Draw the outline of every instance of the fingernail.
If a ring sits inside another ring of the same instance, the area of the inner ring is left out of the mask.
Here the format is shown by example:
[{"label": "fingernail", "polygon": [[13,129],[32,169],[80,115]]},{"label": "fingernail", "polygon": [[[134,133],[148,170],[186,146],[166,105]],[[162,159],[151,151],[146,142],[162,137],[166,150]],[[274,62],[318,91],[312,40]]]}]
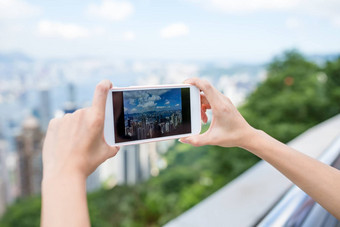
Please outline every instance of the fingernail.
[{"label": "fingernail", "polygon": [[185,79],[183,83],[186,84],[190,83],[190,79],[186,79],[186,81]]},{"label": "fingernail", "polygon": [[186,139],[182,138],[178,140],[180,141],[179,142],[187,144],[188,142]]}]

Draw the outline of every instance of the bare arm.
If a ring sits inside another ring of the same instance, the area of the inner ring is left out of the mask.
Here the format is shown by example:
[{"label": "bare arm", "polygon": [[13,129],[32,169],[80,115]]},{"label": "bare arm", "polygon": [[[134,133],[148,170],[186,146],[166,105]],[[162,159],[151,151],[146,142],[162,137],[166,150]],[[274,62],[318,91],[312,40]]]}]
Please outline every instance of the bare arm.
[{"label": "bare arm", "polygon": [[185,82],[195,85],[203,91],[202,98],[202,119],[205,123],[207,120],[206,109],[212,109],[213,116],[210,127],[207,132],[202,134],[185,138],[179,141],[197,146],[208,145],[208,144],[229,147],[237,146],[246,149],[269,163],[273,166],[313,198],[317,202],[340,220],[340,171],[299,152],[276,140],[265,133],[250,126],[236,109],[228,98],[224,96],[212,86],[209,82],[194,78]]},{"label": "bare arm", "polygon": [[90,226],[86,194],[86,178],[103,162],[107,159],[116,155],[120,147],[111,147],[105,143],[103,135],[105,106],[107,94],[112,85],[109,81],[104,81],[97,85],[93,101],[92,107],[79,110],[72,114],[67,114],[63,118],[51,120],[44,143],[43,150],[43,170],[42,193],[42,215],[41,226]]},{"label": "bare arm", "polygon": [[244,145],[244,148],[268,162],[314,199],[318,203],[340,220],[340,171],[334,168],[295,150],[278,141],[261,131],[256,130],[253,138],[248,144]]}]

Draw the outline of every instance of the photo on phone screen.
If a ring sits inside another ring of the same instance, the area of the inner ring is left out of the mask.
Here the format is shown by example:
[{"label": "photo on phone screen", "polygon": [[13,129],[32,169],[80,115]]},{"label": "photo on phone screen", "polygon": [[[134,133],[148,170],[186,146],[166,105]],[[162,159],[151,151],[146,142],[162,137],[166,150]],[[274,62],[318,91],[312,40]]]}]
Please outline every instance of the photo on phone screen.
[{"label": "photo on phone screen", "polygon": [[115,142],[124,142],[156,138],[191,133],[190,92],[190,88],[163,88],[161,89],[129,90],[123,91],[113,91],[112,93],[115,135]]}]

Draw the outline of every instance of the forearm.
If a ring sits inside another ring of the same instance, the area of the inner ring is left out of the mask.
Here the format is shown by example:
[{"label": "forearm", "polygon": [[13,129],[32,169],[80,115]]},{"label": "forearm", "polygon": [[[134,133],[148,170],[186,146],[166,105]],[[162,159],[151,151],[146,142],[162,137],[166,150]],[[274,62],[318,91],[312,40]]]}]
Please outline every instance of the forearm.
[{"label": "forearm", "polygon": [[86,177],[79,175],[73,174],[64,175],[51,178],[43,179],[42,186],[42,215],[41,226],[45,227],[56,226],[90,226],[89,216],[88,211],[87,205],[86,190]]},{"label": "forearm", "polygon": [[316,160],[293,149],[269,136],[263,132],[258,130],[254,130],[253,134],[247,142],[247,143],[241,146],[269,163],[277,169],[299,187],[313,198],[317,202],[324,207],[337,218],[340,219],[340,199],[339,195],[340,187],[340,171]]}]

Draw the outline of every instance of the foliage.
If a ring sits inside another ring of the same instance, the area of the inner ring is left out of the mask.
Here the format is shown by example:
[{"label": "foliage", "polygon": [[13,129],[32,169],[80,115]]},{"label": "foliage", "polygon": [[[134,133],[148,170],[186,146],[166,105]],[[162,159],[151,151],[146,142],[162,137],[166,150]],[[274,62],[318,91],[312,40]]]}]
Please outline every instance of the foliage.
[{"label": "foliage", "polygon": [[17,200],[14,204],[7,208],[7,210],[3,216],[0,222],[0,227],[14,227],[16,226],[25,227],[40,226],[40,218],[41,202],[41,198],[37,196],[33,197],[23,198]]},{"label": "foliage", "polygon": [[[168,161],[168,168],[160,173],[158,177],[153,178],[148,181],[133,187],[125,186],[118,186],[110,190],[102,190],[89,195],[89,203],[91,219],[93,226],[112,226],[113,223],[123,226],[158,226],[163,224],[180,214],[185,210],[190,208],[234,178],[259,160],[245,151],[235,150],[228,152],[226,148],[222,148],[210,146],[202,147],[193,150],[189,145],[177,143],[165,154]],[[220,156],[224,156],[225,160],[219,163],[215,167],[213,164]],[[222,171],[224,165],[228,166],[228,172],[217,174],[218,171]]]},{"label": "foliage", "polygon": [[261,84],[257,88],[248,98],[246,104],[239,109],[249,123],[255,127],[263,130],[283,142],[287,142],[303,132],[310,127],[331,117],[338,113],[340,109],[339,105],[340,101],[340,75],[339,77],[340,58],[332,62],[328,62],[324,67],[320,67],[316,64],[308,60],[295,50],[286,52],[281,56],[275,58],[273,62],[269,64],[267,79]]},{"label": "foliage", "polygon": [[[159,176],[135,186],[117,186],[109,190],[102,189],[88,195],[88,200],[92,226],[158,226],[167,222],[193,206],[229,182],[258,161],[258,158],[250,153],[238,148],[224,148],[213,146],[207,146],[195,148],[188,145],[176,142],[164,156],[168,165],[166,169],[160,172]],[[310,127],[340,112],[340,58],[320,66],[308,60],[296,50],[286,52],[272,61],[268,66],[268,76],[247,99],[246,103],[239,109],[251,125],[264,131],[284,142],[289,141]],[[11,226],[38,226],[40,217],[40,197],[20,199],[9,208],[0,222],[0,226],[6,227]]]}]

